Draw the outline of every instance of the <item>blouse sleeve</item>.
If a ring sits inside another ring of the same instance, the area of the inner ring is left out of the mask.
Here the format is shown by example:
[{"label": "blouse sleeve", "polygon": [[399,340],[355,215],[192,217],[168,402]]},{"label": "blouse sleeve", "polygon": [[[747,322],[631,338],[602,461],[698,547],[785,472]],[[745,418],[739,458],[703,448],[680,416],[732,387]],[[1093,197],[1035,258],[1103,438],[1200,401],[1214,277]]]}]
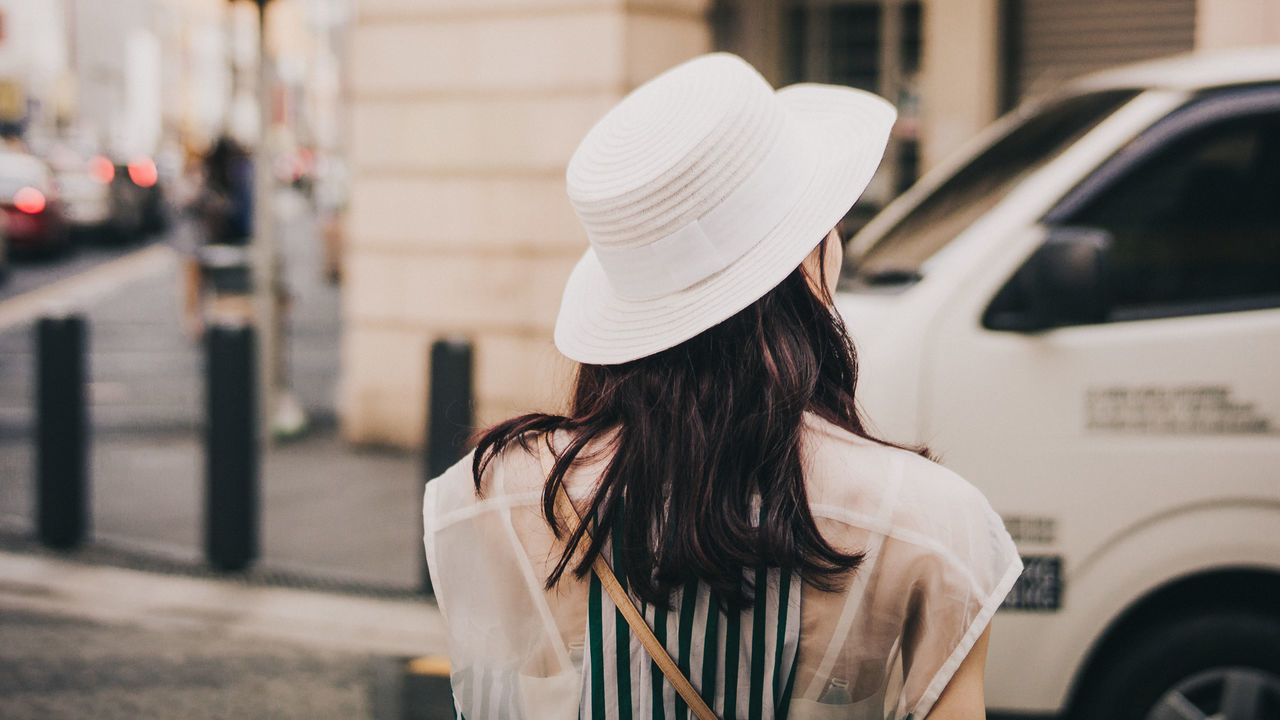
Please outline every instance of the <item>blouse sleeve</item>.
[{"label": "blouse sleeve", "polygon": [[456,706],[468,720],[529,719],[576,716],[580,673],[558,628],[565,607],[558,592],[543,590],[544,569],[542,561],[549,553],[550,531],[525,530],[539,527],[537,468],[522,468],[521,458],[504,457],[487,471],[482,494],[476,495],[469,456],[427,485],[424,497],[424,545],[434,592],[447,628],[451,681]]},{"label": "blouse sleeve", "polygon": [[912,559],[903,570],[907,573],[908,598],[902,640],[903,683],[902,706],[914,720],[923,720],[989,623],[1023,569],[1020,557],[1001,520],[980,492],[957,475],[920,457],[908,463],[903,479],[896,536],[910,541]]}]

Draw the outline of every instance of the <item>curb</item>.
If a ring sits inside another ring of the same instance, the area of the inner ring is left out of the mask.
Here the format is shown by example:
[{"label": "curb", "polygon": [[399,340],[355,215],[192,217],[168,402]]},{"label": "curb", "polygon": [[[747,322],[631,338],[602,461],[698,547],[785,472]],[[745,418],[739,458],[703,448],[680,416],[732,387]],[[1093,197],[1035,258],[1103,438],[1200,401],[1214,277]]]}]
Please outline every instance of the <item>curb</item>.
[{"label": "curb", "polygon": [[29,554],[0,551],[0,602],[7,606],[110,624],[126,623],[162,630],[169,627],[201,627],[212,631],[391,658],[444,651],[446,642],[442,617],[434,604],[423,599],[392,599],[241,582],[216,577],[195,577],[152,572],[84,562],[48,554]]},{"label": "curb", "polygon": [[103,541],[90,541],[77,550],[62,551],[45,548],[32,535],[30,530],[17,530],[16,523],[0,517],[0,551],[91,565],[141,571],[153,574],[222,581],[250,587],[274,587],[389,600],[420,601],[426,606],[434,606],[434,600],[419,589],[329,578],[316,575],[255,566],[241,572],[219,572],[199,562],[117,547]]}]

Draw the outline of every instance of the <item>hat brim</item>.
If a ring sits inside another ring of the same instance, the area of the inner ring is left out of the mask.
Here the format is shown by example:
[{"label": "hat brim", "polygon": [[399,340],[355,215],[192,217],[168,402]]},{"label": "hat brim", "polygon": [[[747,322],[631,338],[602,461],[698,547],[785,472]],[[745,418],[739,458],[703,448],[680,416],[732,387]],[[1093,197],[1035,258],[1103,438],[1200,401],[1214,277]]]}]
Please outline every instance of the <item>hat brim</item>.
[{"label": "hat brim", "polygon": [[738,313],[783,281],[815,248],[862,194],[880,163],[896,114],[895,108],[879,96],[845,87],[802,83],[777,90],[777,97],[815,147],[807,187],[784,218],[758,243],[723,270],[683,290],[654,299],[640,300],[622,298],[614,291],[593,250],[588,249],[576,265],[566,283],[554,335],[556,347],[571,360],[587,364],[617,364],[635,360],[678,345]]}]

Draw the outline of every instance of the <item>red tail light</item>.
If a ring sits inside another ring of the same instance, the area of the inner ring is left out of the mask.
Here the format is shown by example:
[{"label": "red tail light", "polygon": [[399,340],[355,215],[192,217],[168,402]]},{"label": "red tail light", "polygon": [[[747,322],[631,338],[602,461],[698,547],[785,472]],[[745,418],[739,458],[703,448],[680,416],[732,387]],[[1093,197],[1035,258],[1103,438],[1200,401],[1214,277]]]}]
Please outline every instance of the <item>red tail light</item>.
[{"label": "red tail light", "polygon": [[106,157],[99,155],[92,158],[89,162],[89,171],[92,176],[103,183],[109,183],[114,179],[115,171],[113,163]]},{"label": "red tail light", "polygon": [[14,204],[20,211],[30,214],[37,214],[43,211],[46,206],[46,199],[43,193],[32,187],[23,187],[14,195]]},{"label": "red tail light", "polygon": [[130,161],[128,165],[128,172],[131,179],[135,184],[141,187],[150,187],[156,184],[158,177],[158,172],[155,164],[149,157],[138,157]]}]

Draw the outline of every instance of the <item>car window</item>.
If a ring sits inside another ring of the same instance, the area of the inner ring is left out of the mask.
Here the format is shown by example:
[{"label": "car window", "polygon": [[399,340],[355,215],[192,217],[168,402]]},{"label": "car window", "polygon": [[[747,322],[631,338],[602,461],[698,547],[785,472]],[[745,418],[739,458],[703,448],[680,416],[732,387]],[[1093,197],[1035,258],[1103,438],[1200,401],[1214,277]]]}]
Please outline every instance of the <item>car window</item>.
[{"label": "car window", "polygon": [[1058,223],[1104,229],[1112,235],[1111,274],[1114,301],[1113,320],[1280,306],[1280,109],[1221,119],[1175,137]]},{"label": "car window", "polygon": [[1109,90],[1067,97],[1051,103],[1030,115],[935,189],[859,257],[848,258],[844,269],[852,290],[859,286],[897,282],[918,276],[919,266],[964,229],[1005,197],[1021,179],[1047,163],[1108,116],[1137,95],[1137,90]]}]

